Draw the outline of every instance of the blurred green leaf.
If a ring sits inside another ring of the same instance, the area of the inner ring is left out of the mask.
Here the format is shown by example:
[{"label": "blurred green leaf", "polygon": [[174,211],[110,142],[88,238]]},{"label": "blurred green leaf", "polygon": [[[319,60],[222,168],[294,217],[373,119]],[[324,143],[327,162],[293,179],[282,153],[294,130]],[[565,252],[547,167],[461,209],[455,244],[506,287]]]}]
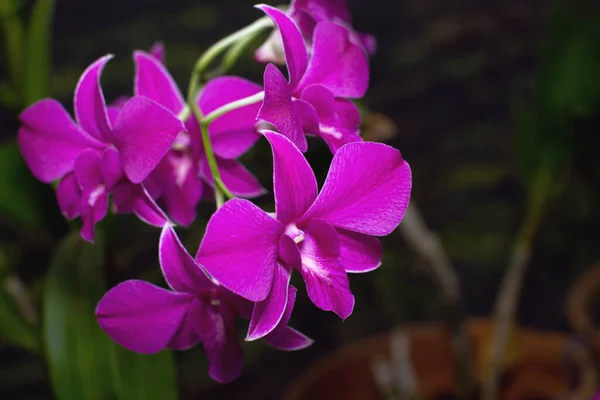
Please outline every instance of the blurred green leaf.
[{"label": "blurred green leaf", "polygon": [[542,44],[540,72],[540,97],[541,107],[546,113],[577,114],[583,114],[589,112],[594,104],[600,102],[600,76],[597,72],[600,68],[600,16],[588,13],[575,2],[560,0],[555,0],[553,5],[545,38]]},{"label": "blurred green leaf", "polygon": [[0,0],[0,24],[2,28],[5,44],[6,69],[7,68],[11,86],[18,92],[19,91],[22,78],[23,62],[23,42],[24,31],[23,24],[18,15],[19,2],[11,0]]},{"label": "blurred green leaf", "polygon": [[167,350],[151,355],[144,355],[131,352],[113,343],[112,359],[113,365],[113,376],[116,394],[119,400],[177,400],[178,396],[174,360],[172,352]]},{"label": "blurred green leaf", "polygon": [[171,352],[164,351],[154,355],[141,355],[130,352],[114,343],[100,328],[95,317],[95,307],[104,293],[104,283],[102,271],[103,259],[102,241],[97,238],[94,245],[83,241],[78,232],[73,232],[59,245],[54,256],[46,283],[44,297],[44,334],[47,356],[55,395],[58,400],[95,400],[113,399],[130,400],[176,400],[178,396],[173,356]]},{"label": "blurred green leaf", "polygon": [[16,142],[11,142],[0,146],[0,215],[5,219],[20,223],[30,227],[44,227],[45,216],[44,215],[44,186],[32,176],[22,158]]},{"label": "blurred green leaf", "polygon": [[27,321],[25,319],[14,299],[9,292],[9,287],[12,277],[0,278],[0,337],[10,343],[24,348],[35,353],[39,350],[39,342],[35,326]]},{"label": "blurred green leaf", "polygon": [[33,7],[27,32],[26,43],[25,71],[23,88],[24,92],[24,99],[27,105],[28,105],[42,98],[49,96],[50,80],[50,64],[51,32],[55,0],[37,0]]},{"label": "blurred green leaf", "polygon": [[98,239],[94,245],[84,242],[77,232],[73,232],[62,241],[56,249],[45,285],[43,302],[44,334],[46,355],[55,396],[59,400],[99,400],[110,399],[112,390],[110,364],[111,341],[98,326],[94,313],[95,307],[103,292],[103,278],[102,274],[103,256],[103,248]]}]

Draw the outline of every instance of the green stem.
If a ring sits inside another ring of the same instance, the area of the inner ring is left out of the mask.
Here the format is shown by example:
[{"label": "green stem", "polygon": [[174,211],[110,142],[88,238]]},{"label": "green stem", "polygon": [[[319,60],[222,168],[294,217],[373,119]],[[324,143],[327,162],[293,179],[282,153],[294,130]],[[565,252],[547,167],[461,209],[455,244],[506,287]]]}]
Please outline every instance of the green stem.
[{"label": "green stem", "polygon": [[246,104],[252,104],[262,100],[262,97],[254,96],[225,105],[214,111],[205,118],[197,103],[197,98],[201,90],[203,78],[206,70],[212,61],[223,52],[230,47],[241,41],[245,40],[248,36],[253,36],[264,29],[273,25],[272,21],[267,17],[263,17],[244,28],[222,39],[209,48],[197,61],[194,66],[190,79],[187,96],[187,107],[177,116],[184,121],[190,116],[190,109],[200,125],[204,150],[209,164],[215,187],[215,199],[218,209],[223,203],[223,196],[231,200],[234,196],[226,187],[220,175],[208,131],[208,125],[215,119],[227,112],[245,105],[244,101],[252,101]]},{"label": "green stem", "polygon": [[213,178],[215,186],[215,196],[218,203],[219,196],[218,191],[228,199],[234,198],[233,194],[227,189],[222,180],[218,168],[208,131],[207,125],[202,123],[203,115],[198,105],[194,101],[191,107],[193,112],[201,128],[202,139],[205,152]]},{"label": "green stem", "polygon": [[202,124],[209,125],[215,120],[221,116],[227,113],[242,107],[260,102],[264,99],[264,90],[253,95],[226,104],[218,108],[207,115],[202,119]]},{"label": "green stem", "polygon": [[194,66],[188,89],[188,99],[193,98],[197,95],[204,72],[214,59],[228,48],[239,41],[264,29],[273,26],[272,21],[267,17],[262,17],[253,23],[222,39],[209,48],[198,60]]},{"label": "green stem", "polygon": [[510,332],[514,322],[516,309],[519,299],[524,277],[530,257],[533,241],[541,220],[551,189],[554,169],[545,164],[539,170],[529,199],[527,213],[516,237],[514,248],[510,263],[496,299],[495,310],[496,324],[490,349],[490,360],[483,384],[483,391],[482,400],[495,400],[499,398],[500,379],[502,364],[508,344]]}]

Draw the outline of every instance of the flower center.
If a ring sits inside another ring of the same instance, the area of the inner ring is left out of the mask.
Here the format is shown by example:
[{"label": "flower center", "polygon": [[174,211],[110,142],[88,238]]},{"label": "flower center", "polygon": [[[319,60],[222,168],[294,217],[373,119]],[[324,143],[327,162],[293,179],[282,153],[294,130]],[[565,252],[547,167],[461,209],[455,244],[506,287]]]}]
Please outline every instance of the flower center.
[{"label": "flower center", "polygon": [[325,134],[331,136],[336,139],[340,140],[343,136],[344,135],[333,127],[320,124],[320,130],[322,134]]},{"label": "flower center", "polygon": [[294,240],[295,243],[298,244],[300,243],[305,239],[304,232],[297,227],[295,223],[291,223],[286,227],[285,234],[287,235]]}]

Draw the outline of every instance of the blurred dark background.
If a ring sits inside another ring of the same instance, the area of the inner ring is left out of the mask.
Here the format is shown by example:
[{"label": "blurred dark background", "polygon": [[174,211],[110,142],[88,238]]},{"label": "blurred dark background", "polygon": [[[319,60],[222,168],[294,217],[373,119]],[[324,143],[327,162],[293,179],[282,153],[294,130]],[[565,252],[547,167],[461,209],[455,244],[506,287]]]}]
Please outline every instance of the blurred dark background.
[{"label": "blurred dark background", "polygon": [[[385,141],[400,149],[413,170],[413,200],[419,206],[430,229],[439,236],[459,275],[464,308],[469,316],[489,316],[511,252],[516,233],[526,211],[527,192],[516,147],[515,103],[538,104],[540,93],[540,65],[552,13],[549,0],[520,1],[456,0],[348,0],[356,30],[375,34],[379,47],[371,62],[371,85],[362,104],[372,111],[386,114],[397,126],[397,134]],[[295,353],[278,352],[260,343],[244,343],[246,366],[242,378],[225,386],[210,381],[201,347],[176,355],[181,399],[280,399],[286,387],[315,361],[354,340],[391,329],[399,324],[444,320],[444,299],[419,258],[405,243],[397,231],[384,239],[384,265],[373,273],[351,276],[351,285],[357,301],[353,315],[345,322],[312,306],[304,294],[299,298],[291,324],[316,340],[311,348]],[[158,39],[166,44],[166,65],[184,90],[194,61],[211,43],[262,16],[250,1],[150,0],[107,0],[100,2],[62,0],[57,2],[53,29],[51,94],[71,110],[73,88],[84,68],[103,54],[115,53],[101,81],[108,101],[132,91],[133,64],[130,57],[134,49],[148,49]],[[573,113],[567,130],[575,151],[553,180],[557,193],[548,204],[537,233],[518,311],[519,324],[538,329],[564,331],[570,330],[564,311],[565,295],[577,277],[600,259],[600,178],[598,143],[600,109],[592,106]],[[43,214],[51,226],[23,228],[11,221],[10,215],[0,218],[0,264],[8,262],[31,291],[35,304],[40,304],[41,285],[54,245],[69,229],[60,216],[51,189],[39,184],[37,198],[30,202],[32,215]],[[109,287],[127,278],[143,277],[161,283],[156,257],[157,231],[127,216],[105,220],[108,254],[106,276]],[[0,399],[52,399],[43,359],[0,340]],[[271,161],[267,144],[261,142],[242,159],[270,191]],[[203,202],[197,223],[189,230],[180,230],[182,239],[193,255],[213,206]],[[253,62],[250,49],[231,73],[260,82],[264,67]],[[13,138],[18,128],[17,110],[5,107],[0,110],[0,135],[4,141]],[[322,180],[331,157],[326,147],[313,140],[308,157]],[[567,63],[554,78],[558,82],[579,70]],[[598,11],[593,2],[573,2],[591,17]],[[266,207],[272,207],[269,194],[257,202]],[[564,89],[566,97],[571,96],[572,85]]]}]

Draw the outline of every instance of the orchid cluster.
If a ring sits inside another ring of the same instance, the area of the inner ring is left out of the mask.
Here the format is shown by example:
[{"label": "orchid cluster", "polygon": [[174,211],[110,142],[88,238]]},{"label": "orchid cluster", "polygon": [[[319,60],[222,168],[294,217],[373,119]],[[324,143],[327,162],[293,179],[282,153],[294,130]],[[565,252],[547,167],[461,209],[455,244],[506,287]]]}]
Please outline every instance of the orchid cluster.
[{"label": "orchid cluster", "polygon": [[[390,234],[401,222],[411,191],[411,171],[398,150],[383,144],[363,141],[359,133],[360,115],[352,99],[363,97],[369,82],[368,54],[376,50],[373,37],[354,31],[344,0],[294,0],[286,12],[266,5],[256,6],[267,16],[216,45],[205,54],[213,55],[265,27],[276,27],[266,43],[257,50],[256,59],[261,62],[286,62],[287,77],[272,63],[267,64],[262,86],[239,77],[221,76],[202,82],[206,58],[201,58],[193,73],[186,100],[164,65],[164,48],[134,52],[135,71],[133,97],[122,97],[107,105],[100,84],[100,76],[111,55],[101,57],[84,71],[74,92],[74,121],[57,101],[45,98],[23,111],[18,139],[22,154],[32,173],[44,183],[56,182],[57,201],[65,218],[82,218],[81,237],[93,242],[95,226],[111,211],[118,214],[133,213],[146,223],[163,228],[158,247],[160,264],[168,290],[140,280],[127,280],[110,289],[99,302],[96,313],[101,328],[119,344],[136,353],[154,353],[166,348],[183,351],[202,343],[209,359],[209,376],[220,382],[230,382],[242,373],[242,349],[234,329],[238,316],[250,321],[246,341],[261,339],[281,350],[303,349],[313,341],[288,325],[298,290],[289,283],[294,270],[303,278],[309,298],[318,307],[346,319],[352,312],[355,302],[347,274],[371,271],[379,267],[383,248],[376,237]],[[237,159],[264,137],[272,149],[275,212],[266,212],[247,200],[267,193],[255,178]],[[194,222],[199,201],[215,197],[216,207],[194,258],[179,241],[173,225],[189,226]],[[315,176],[303,153],[308,149],[307,135],[324,139],[333,155],[327,177],[320,191]]]}]

